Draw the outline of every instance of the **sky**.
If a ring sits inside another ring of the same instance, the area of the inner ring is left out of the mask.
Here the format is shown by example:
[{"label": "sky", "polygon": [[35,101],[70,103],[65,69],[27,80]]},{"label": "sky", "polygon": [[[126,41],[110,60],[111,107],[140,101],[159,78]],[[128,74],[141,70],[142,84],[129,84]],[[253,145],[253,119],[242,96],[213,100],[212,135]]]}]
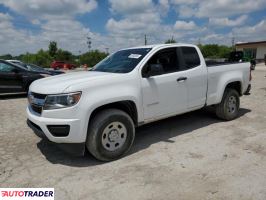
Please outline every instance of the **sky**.
[{"label": "sky", "polygon": [[163,43],[168,39],[173,38],[178,42],[198,44],[216,44],[232,45],[232,38],[236,42],[242,42],[266,40],[266,0],[74,0],[0,0],[0,55],[5,54],[17,55],[28,52],[34,53],[41,49],[47,49],[50,41],[57,41],[58,47],[70,51],[75,54],[79,54],[88,51],[87,37],[91,37],[91,48],[111,52],[128,47],[144,45],[144,38],[146,34],[148,44],[154,44]]}]

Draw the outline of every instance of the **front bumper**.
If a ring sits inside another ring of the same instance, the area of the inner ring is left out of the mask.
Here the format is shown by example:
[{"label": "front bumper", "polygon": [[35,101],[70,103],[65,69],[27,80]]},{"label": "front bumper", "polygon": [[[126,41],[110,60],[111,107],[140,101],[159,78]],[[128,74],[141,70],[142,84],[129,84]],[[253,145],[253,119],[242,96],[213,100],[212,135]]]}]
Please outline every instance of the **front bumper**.
[{"label": "front bumper", "polygon": [[[67,119],[47,118],[36,115],[33,110],[32,111],[30,107],[27,107],[27,116],[28,118],[27,123],[29,127],[33,130],[35,134],[42,138],[47,139],[52,142],[57,143],[58,146],[69,153],[75,155],[84,155],[85,149],[85,140],[84,133],[83,135],[84,130],[82,130],[81,120],[77,119]],[[52,126],[50,125],[66,125],[70,127],[69,132],[67,136],[63,136],[57,137],[55,136],[49,131],[48,126]]]},{"label": "front bumper", "polygon": [[[53,143],[55,144],[61,149],[70,154],[76,156],[83,156],[85,152],[85,143]],[[37,136],[46,140],[49,140],[45,135],[43,131],[42,131],[40,127],[39,127],[35,124],[29,120],[27,118],[27,124],[34,132]]]}]

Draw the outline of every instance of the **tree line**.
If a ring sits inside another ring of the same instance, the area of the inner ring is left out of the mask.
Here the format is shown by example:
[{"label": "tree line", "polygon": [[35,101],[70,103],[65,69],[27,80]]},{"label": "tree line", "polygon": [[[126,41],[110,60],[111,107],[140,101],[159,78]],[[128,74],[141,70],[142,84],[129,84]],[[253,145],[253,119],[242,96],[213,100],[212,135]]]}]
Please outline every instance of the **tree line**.
[{"label": "tree line", "polygon": [[47,50],[40,49],[37,53],[28,53],[22,54],[18,56],[13,56],[10,54],[8,54],[0,56],[0,59],[11,60],[11,59],[18,60],[22,61],[26,63],[30,63],[38,65],[44,67],[50,67],[51,62],[55,60],[58,61],[63,61],[69,63],[76,64],[74,65],[78,66],[86,64],[90,67],[94,66],[96,64],[107,56],[108,56],[108,54],[104,52],[102,52],[98,50],[94,50],[84,53],[80,55],[75,55],[68,51],[57,47],[57,43],[55,41],[51,41]]},{"label": "tree line", "polygon": [[[202,45],[204,44],[198,44],[197,46],[199,47],[205,59],[206,58],[215,58],[213,59],[220,58],[229,58],[230,51],[231,53],[236,48],[227,46],[226,45],[210,44]],[[165,44],[176,43],[176,42],[177,41],[172,38],[165,41]]]},{"label": "tree line", "polygon": [[[74,64],[78,66],[86,64],[90,67],[94,66],[96,64],[107,56],[109,55],[104,52],[98,50],[94,50],[84,53],[80,55],[75,55],[68,51],[57,47],[57,43],[55,41],[51,41],[48,50],[41,49],[36,53],[30,53],[22,54],[18,56],[13,56],[10,54],[0,56],[0,59],[11,60],[11,59],[20,60],[26,63],[30,63],[45,67],[50,67],[51,62],[55,60],[62,61]],[[198,46],[202,52],[205,58],[228,58],[230,52],[234,50],[232,49],[234,48],[223,45],[213,44],[208,44],[204,45],[199,43]],[[176,43],[175,39],[169,39],[164,43]]]}]

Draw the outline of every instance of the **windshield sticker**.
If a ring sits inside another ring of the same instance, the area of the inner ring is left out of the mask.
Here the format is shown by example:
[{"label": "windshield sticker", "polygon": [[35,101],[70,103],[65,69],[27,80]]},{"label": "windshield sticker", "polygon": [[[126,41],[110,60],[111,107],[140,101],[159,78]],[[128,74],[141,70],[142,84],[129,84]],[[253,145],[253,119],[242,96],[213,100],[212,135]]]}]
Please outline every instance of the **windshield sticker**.
[{"label": "windshield sticker", "polygon": [[130,58],[132,58],[137,59],[141,57],[141,55],[139,54],[131,54],[127,57]]}]

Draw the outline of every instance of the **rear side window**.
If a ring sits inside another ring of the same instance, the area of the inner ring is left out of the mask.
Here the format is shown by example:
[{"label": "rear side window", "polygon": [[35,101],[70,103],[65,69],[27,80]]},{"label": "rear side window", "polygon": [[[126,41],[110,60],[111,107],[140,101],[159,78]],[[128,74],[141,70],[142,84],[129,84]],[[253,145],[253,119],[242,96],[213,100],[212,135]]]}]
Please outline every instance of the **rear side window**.
[{"label": "rear side window", "polygon": [[185,63],[185,67],[188,69],[196,67],[200,65],[200,59],[198,53],[194,47],[181,47],[182,55],[183,53],[183,58]]}]

